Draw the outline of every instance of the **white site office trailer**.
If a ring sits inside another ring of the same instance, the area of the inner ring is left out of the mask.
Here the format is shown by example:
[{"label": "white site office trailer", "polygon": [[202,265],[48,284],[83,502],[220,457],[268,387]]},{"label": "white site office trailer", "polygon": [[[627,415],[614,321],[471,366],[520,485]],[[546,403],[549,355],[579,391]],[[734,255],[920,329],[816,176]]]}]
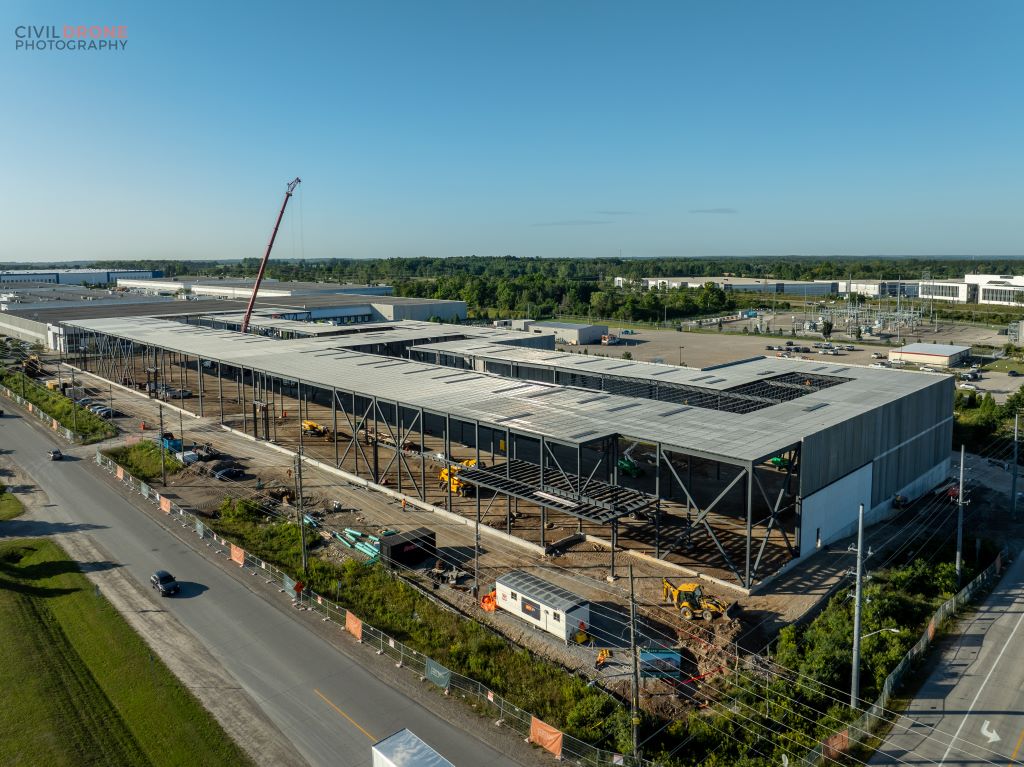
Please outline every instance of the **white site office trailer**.
[{"label": "white site office trailer", "polygon": [[508,611],[567,642],[574,637],[581,623],[589,625],[589,602],[581,597],[531,574],[519,570],[515,570],[498,577],[496,581],[496,603],[498,608]]},{"label": "white site office trailer", "polygon": [[454,767],[454,765],[408,729],[404,729],[372,745],[372,767]]}]

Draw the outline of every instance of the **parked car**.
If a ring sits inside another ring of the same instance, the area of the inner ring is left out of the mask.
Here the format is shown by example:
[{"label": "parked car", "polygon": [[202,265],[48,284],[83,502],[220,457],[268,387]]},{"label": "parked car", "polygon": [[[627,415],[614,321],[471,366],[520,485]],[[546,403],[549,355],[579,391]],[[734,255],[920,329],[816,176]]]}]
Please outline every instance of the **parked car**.
[{"label": "parked car", "polygon": [[188,466],[200,460],[200,456],[197,452],[189,450],[189,451],[178,452],[174,454],[175,459],[182,463],[183,465]]},{"label": "parked car", "polygon": [[214,478],[223,481],[228,481],[240,479],[244,475],[244,471],[240,468],[236,467],[225,467],[213,473]]},{"label": "parked car", "polygon": [[151,577],[150,581],[153,588],[157,590],[161,597],[178,594],[180,590],[180,586],[172,574],[164,570],[157,570]]},{"label": "parked car", "polygon": [[883,359],[884,355],[881,353],[877,352],[873,352],[872,354],[871,352],[871,358],[874,359]]},{"label": "parked car", "polygon": [[178,389],[167,392],[167,396],[172,399],[184,399],[191,398],[193,395],[191,391],[187,389]]},{"label": "parked car", "polygon": [[88,397],[82,397],[75,401],[77,405],[84,407],[95,403],[95,400]]},{"label": "parked car", "polygon": [[49,460],[54,461],[58,461],[63,459],[63,455],[59,449],[52,449],[48,451],[48,456]]},{"label": "parked car", "polygon": [[1008,370],[1006,374],[1010,377],[1018,377],[1021,375],[1018,371],[1014,370]]},{"label": "parked car", "polygon": [[976,385],[969,383],[961,383],[959,386],[960,389],[974,391],[978,391],[978,387]]}]

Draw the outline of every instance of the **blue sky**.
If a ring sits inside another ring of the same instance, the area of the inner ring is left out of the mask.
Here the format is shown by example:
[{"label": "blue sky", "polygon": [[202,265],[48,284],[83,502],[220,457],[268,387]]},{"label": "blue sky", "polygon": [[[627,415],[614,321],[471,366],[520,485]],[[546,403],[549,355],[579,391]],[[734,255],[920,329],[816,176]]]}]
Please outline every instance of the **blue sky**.
[{"label": "blue sky", "polygon": [[[861,2],[538,2],[415,2],[88,3],[7,2],[0,11],[7,40],[0,64],[4,109],[0,127],[4,182],[0,191],[0,261],[87,258],[235,258],[261,255],[287,181],[299,174],[303,180],[278,241],[277,255],[309,258],[472,255],[576,256],[684,256],[744,254],[1024,254],[1024,45],[1024,4],[1017,0]],[[15,51],[16,25],[126,24],[128,46],[121,52]]]}]

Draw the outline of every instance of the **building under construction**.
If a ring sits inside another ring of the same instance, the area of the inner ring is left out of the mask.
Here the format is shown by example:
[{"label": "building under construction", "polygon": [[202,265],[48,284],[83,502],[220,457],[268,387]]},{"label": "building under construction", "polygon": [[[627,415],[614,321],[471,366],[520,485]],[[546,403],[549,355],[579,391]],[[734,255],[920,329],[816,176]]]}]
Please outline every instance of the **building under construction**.
[{"label": "building under construction", "polygon": [[556,352],[552,336],[437,323],[395,322],[345,328],[344,334],[302,334],[296,323],[277,327],[288,335],[263,335],[273,322],[244,335],[233,329],[234,317],[215,327],[152,318],[75,320],[64,323],[71,363],[123,385],[155,394],[169,386],[192,395],[173,402],[259,440],[270,440],[363,482],[550,549],[589,537],[607,547],[612,575],[617,554],[627,548],[746,591],[764,586],[782,569],[855,530],[858,504],[864,504],[869,521],[886,516],[896,495],[916,498],[949,475],[954,383],[946,377],[822,362],[757,357],[704,370]]}]

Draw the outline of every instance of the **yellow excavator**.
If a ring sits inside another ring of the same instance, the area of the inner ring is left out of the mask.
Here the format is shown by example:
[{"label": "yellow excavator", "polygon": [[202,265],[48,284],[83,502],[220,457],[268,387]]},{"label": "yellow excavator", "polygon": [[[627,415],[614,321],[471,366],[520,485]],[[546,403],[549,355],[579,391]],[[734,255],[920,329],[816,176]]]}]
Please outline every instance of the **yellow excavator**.
[{"label": "yellow excavator", "polygon": [[328,432],[326,428],[317,422],[312,420],[302,420],[302,426],[303,434],[310,436],[321,436]]},{"label": "yellow excavator", "polygon": [[[452,494],[462,496],[472,496],[475,491],[475,486],[464,482],[457,476],[462,467],[470,468],[479,465],[475,459],[468,459],[457,464],[445,467],[441,469],[438,476],[440,488],[445,489],[449,486]],[[484,468],[483,462],[480,462],[480,468]]]},{"label": "yellow excavator", "polygon": [[668,579],[663,578],[663,597],[667,599],[677,608],[684,619],[691,620],[698,615],[709,622],[718,616],[726,616],[730,606],[704,592],[702,586],[696,583],[684,583],[677,586],[671,583]]}]

